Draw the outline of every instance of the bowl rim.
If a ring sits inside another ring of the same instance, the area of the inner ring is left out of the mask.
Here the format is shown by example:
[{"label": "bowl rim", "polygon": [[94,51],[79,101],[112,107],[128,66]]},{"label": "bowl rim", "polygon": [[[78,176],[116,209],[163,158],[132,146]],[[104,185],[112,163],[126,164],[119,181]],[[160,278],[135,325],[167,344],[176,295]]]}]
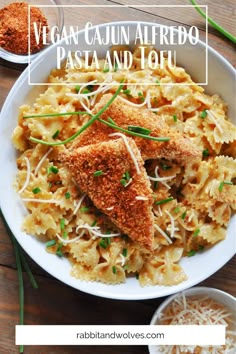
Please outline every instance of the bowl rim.
[{"label": "bowl rim", "polygon": [[[124,292],[120,293],[116,293],[113,285],[103,284],[113,289],[112,291],[102,290],[96,289],[96,282],[93,290],[86,289],[86,286],[79,287],[75,285],[71,279],[62,279],[56,270],[52,270],[48,265],[42,264],[41,256],[33,257],[33,260],[46,271],[54,277],[64,283],[86,293],[102,297],[121,300],[139,300],[156,298],[170,295],[184,290],[189,288],[211,276],[213,274],[226,264],[234,254],[233,247],[230,253],[230,258],[227,258],[227,261],[210,271],[207,275],[203,274],[198,276],[197,280],[187,281],[182,282],[177,289],[172,289],[177,286],[168,286],[164,287],[166,292],[159,295],[158,290],[154,290],[155,286],[152,287],[153,290],[148,294],[131,294]],[[1,117],[3,117],[3,113],[9,105],[11,101],[11,97],[15,95],[18,90],[18,86],[24,82],[27,75],[27,68],[17,80],[10,91],[2,108],[0,120],[1,122]],[[101,27],[109,25],[130,24],[134,24],[141,22],[142,24],[163,26],[152,22],[132,21],[119,21],[117,22],[110,22],[97,25],[97,27]],[[53,50],[55,45],[52,45],[39,55],[31,65],[31,71],[40,63],[44,56],[46,56],[48,52]],[[215,56],[228,67],[232,70],[234,70],[233,66],[222,56],[216,52],[213,48],[209,47],[209,51]],[[14,231],[8,222],[8,213],[3,203],[1,204],[2,211],[7,223],[12,231]],[[25,248],[24,242],[19,236],[19,243],[24,245],[23,247],[26,252],[31,256],[29,247]],[[200,40],[199,41],[198,45],[205,48],[205,43]],[[84,29],[77,32],[80,33],[84,32]],[[59,42],[63,43],[64,39]],[[86,284],[85,280],[83,284]]]}]

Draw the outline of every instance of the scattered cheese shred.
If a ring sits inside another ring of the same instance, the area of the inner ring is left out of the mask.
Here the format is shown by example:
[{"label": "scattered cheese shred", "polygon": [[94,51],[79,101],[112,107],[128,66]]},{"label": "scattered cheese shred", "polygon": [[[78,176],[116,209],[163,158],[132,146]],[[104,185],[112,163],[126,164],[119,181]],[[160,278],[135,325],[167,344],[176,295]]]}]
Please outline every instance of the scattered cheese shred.
[{"label": "scattered cheese shred", "polygon": [[149,199],[147,197],[143,196],[136,196],[135,199],[137,200],[146,201]]},{"label": "scattered cheese shred", "polygon": [[127,149],[134,163],[137,173],[138,174],[140,174],[141,173],[138,162],[130,146],[129,145],[127,138],[124,134],[120,133],[111,133],[113,134],[108,135],[112,137],[113,136],[118,136],[122,138]]},{"label": "scattered cheese shred", "polygon": [[164,231],[156,224],[154,224],[154,228],[164,237],[169,244],[172,244],[172,241]]},{"label": "scattered cheese shred", "polygon": [[175,231],[175,224],[173,216],[172,216],[168,210],[165,210],[166,213],[169,217],[171,221],[171,232],[170,236],[172,240],[173,239]]},{"label": "scattered cheese shred", "polygon": [[20,194],[23,193],[23,192],[27,187],[29,183],[30,179],[31,169],[29,159],[26,157],[24,157],[25,163],[26,161],[27,172],[26,179],[24,184],[18,193]]},{"label": "scattered cheese shred", "polygon": [[83,201],[86,196],[86,194],[83,194],[79,201],[78,202],[78,203],[74,210],[73,215],[77,214],[78,210],[79,210],[81,205]]},{"label": "scattered cheese shred", "polygon": [[166,186],[168,190],[169,188],[170,190],[170,186],[165,182],[172,179],[176,177],[175,175],[172,176],[160,177],[158,173],[158,168],[160,167],[156,166],[155,171],[155,177],[148,176],[148,178],[152,181],[159,182]]},{"label": "scattered cheese shred", "polygon": [[34,202],[43,203],[47,204],[45,203],[54,204],[60,204],[61,202],[60,200],[48,199],[44,199],[28,198],[22,198],[22,201],[27,202]]},{"label": "scattered cheese shred", "polygon": [[50,148],[47,152],[41,159],[35,169],[34,175],[36,176],[38,173],[42,165],[46,159],[53,150],[53,148]]},{"label": "scattered cheese shred", "polygon": [[223,130],[219,123],[218,123],[216,118],[213,113],[209,110],[206,110],[206,111],[208,115],[208,116],[213,123],[214,123],[220,132],[222,134],[223,134]]}]

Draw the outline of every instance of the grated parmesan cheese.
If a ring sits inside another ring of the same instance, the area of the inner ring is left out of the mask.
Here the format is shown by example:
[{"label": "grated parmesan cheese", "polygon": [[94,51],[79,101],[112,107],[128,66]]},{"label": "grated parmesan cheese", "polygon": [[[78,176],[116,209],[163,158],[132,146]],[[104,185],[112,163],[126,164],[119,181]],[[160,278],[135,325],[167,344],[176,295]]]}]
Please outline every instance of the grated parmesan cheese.
[{"label": "grated parmesan cheese", "polygon": [[132,150],[129,145],[127,138],[124,134],[120,133],[111,133],[113,134],[108,135],[112,137],[113,136],[118,136],[122,138],[127,149],[134,163],[137,173],[138,174],[140,174],[141,173],[138,162]]},{"label": "grated parmesan cheese", "polygon": [[214,115],[210,110],[206,110],[207,114],[210,119],[216,126],[220,132],[222,134],[223,134],[223,130],[219,123],[218,124],[217,120]]},{"label": "grated parmesan cheese", "polygon": [[49,199],[45,199],[29,198],[22,198],[22,201],[27,202],[33,202],[44,203],[55,204],[59,204],[62,202],[59,200]]},{"label": "grated parmesan cheese", "polygon": [[35,169],[34,175],[36,176],[42,165],[46,159],[53,150],[53,148],[50,148],[47,152],[41,159]]},{"label": "grated parmesan cheese", "polygon": [[146,201],[149,199],[147,197],[143,196],[136,196],[135,199],[137,200]]},{"label": "grated parmesan cheese", "polygon": [[175,224],[173,216],[172,216],[168,210],[165,210],[166,213],[169,217],[171,221],[171,235],[170,233],[171,240],[174,236],[175,230]]},{"label": "grated parmesan cheese", "polygon": [[78,211],[83,201],[86,196],[86,194],[83,194],[79,201],[78,202],[78,203],[74,210],[73,215],[77,214]]},{"label": "grated parmesan cheese", "polygon": [[156,224],[154,224],[154,228],[156,228],[156,229],[166,240],[169,244],[172,244],[172,241],[166,233]]},{"label": "grated parmesan cheese", "polygon": [[148,176],[148,178],[152,181],[160,182],[161,183],[166,186],[167,189],[170,189],[170,186],[165,182],[172,179],[176,177],[175,175],[173,176],[160,177],[158,173],[158,168],[160,167],[156,166],[155,171],[155,177]]}]

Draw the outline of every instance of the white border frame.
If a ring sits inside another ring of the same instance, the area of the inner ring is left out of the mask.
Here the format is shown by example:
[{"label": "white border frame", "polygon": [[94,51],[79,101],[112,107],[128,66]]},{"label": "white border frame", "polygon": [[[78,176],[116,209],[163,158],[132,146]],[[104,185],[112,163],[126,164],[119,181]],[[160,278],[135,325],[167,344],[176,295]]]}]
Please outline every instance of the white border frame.
[{"label": "white border frame", "polygon": [[[126,4],[122,5],[95,5],[37,5],[39,7],[51,8],[55,7],[66,8],[123,8],[121,7],[127,8],[131,8],[135,10],[135,8],[187,8],[195,8],[195,5],[134,5],[130,5]],[[206,21],[205,25],[206,29],[205,42],[202,42],[206,45],[205,68],[206,72],[205,73],[205,82],[201,83],[168,83],[160,84],[160,86],[175,86],[179,85],[184,86],[190,86],[197,85],[208,86],[208,20],[207,22],[208,14],[208,5],[197,5],[201,8],[205,8],[206,17]],[[31,7],[35,7],[36,5],[29,4],[28,11],[28,63],[29,67],[28,74],[28,82],[29,86],[69,86],[80,85],[83,83],[69,83],[65,82],[61,83],[32,83],[30,80],[31,75],[30,71],[31,65],[30,66],[31,61],[30,46],[30,11]],[[147,83],[130,83],[131,86],[138,85],[150,86],[153,84]],[[115,84],[113,82],[112,86],[119,86],[119,83]],[[98,83],[99,86],[103,83]],[[155,86],[155,84],[152,85]]]}]

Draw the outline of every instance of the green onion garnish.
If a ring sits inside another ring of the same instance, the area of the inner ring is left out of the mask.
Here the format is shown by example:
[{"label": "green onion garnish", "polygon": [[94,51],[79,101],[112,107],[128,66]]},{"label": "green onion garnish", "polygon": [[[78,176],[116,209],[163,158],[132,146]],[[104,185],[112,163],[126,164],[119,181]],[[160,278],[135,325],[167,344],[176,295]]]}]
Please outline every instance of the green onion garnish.
[{"label": "green onion garnish", "polygon": [[63,251],[62,253],[61,249],[63,247],[63,243],[59,243],[59,244],[56,251],[56,255],[60,257],[64,256],[63,255]]},{"label": "green onion garnish", "polygon": [[122,253],[123,256],[126,257],[127,257],[128,252],[127,248],[123,248]]},{"label": "green onion garnish", "polygon": [[177,122],[177,115],[173,115],[173,118],[174,122]]},{"label": "green onion garnish", "polygon": [[59,223],[60,221],[60,226],[61,230],[64,230],[65,228],[65,219],[63,218],[61,219],[60,219]]},{"label": "green onion garnish", "polygon": [[185,219],[187,214],[186,211],[181,215],[182,220],[184,220]]},{"label": "green onion garnish", "polygon": [[153,187],[154,189],[154,191],[156,191],[158,187],[159,183],[158,181],[154,181]]},{"label": "green onion garnish", "polygon": [[63,145],[68,143],[72,141],[78,136],[91,125],[94,121],[98,119],[112,103],[116,98],[119,94],[123,87],[123,83],[121,83],[114,95],[112,97],[97,114],[96,114],[86,123],[73,135],[67,139],[63,141],[59,142],[49,142],[42,140],[36,138],[30,137],[30,140],[36,143],[40,143],[46,145],[54,146],[59,145]]},{"label": "green onion garnish", "polygon": [[95,177],[100,176],[104,173],[103,172],[102,170],[98,170],[93,173],[93,174]]},{"label": "green onion garnish", "polygon": [[110,71],[109,68],[104,68],[103,71],[105,73],[109,72]]},{"label": "green onion garnish", "polygon": [[135,273],[137,274],[135,276],[138,281],[139,278],[139,273]]},{"label": "green onion garnish", "polygon": [[51,117],[63,116],[70,115],[82,115],[86,114],[87,115],[91,115],[88,112],[84,111],[77,111],[72,112],[58,113],[39,114],[37,115],[31,115],[23,116],[24,119],[32,118],[36,118]]},{"label": "green onion garnish", "polygon": [[56,240],[51,240],[47,242],[46,243],[45,245],[48,249],[48,247],[52,247],[52,246],[56,245]]},{"label": "green onion garnish", "polygon": [[205,12],[198,6],[195,0],[190,0],[190,2],[194,5],[196,9],[200,14],[202,16],[217,30],[227,38],[233,42],[234,43],[236,43],[236,37],[235,37],[218,24],[211,18],[206,16]]},{"label": "green onion garnish", "polygon": [[123,90],[123,93],[128,96],[133,96],[131,94],[131,90],[129,89],[125,89],[127,90]]},{"label": "green onion garnish", "polygon": [[126,270],[130,267],[126,264],[126,265],[123,266],[123,269]]},{"label": "green onion garnish", "polygon": [[172,168],[172,166],[167,165],[163,163],[160,164],[162,169],[165,170],[173,169]]},{"label": "green onion garnish", "polygon": [[200,118],[204,119],[205,117],[206,119],[207,114],[206,110],[203,110],[200,115]]},{"label": "green onion garnish", "polygon": [[174,210],[174,214],[175,212],[176,214],[180,211],[180,207],[176,207]]},{"label": "green onion garnish", "polygon": [[64,231],[63,233],[63,237],[65,240],[68,236],[68,232]]},{"label": "green onion garnish", "polygon": [[112,266],[112,270],[113,274],[116,274],[117,272],[116,266]]},{"label": "green onion garnish", "polygon": [[187,255],[189,257],[190,257],[194,256],[197,252],[198,251],[192,250],[188,252]]},{"label": "green onion garnish", "polygon": [[130,178],[130,174],[129,171],[126,171],[122,176],[122,180],[121,178],[120,182],[123,186],[127,186],[126,185],[130,180],[131,176]]},{"label": "green onion garnish", "polygon": [[160,86],[160,82],[157,78],[155,83],[159,86]]},{"label": "green onion garnish", "polygon": [[114,72],[117,72],[118,68],[118,63],[115,63],[114,66]]},{"label": "green onion garnish", "polygon": [[169,198],[161,200],[155,202],[156,205],[161,205],[171,201],[175,199],[172,197]]},{"label": "green onion garnish", "polygon": [[97,222],[97,220],[94,220],[92,224],[91,223],[91,227],[92,227],[96,226]]},{"label": "green onion garnish", "polygon": [[38,187],[36,187],[31,191],[35,194],[37,194],[41,192],[41,189]]},{"label": "green onion garnish", "polygon": [[221,183],[220,181],[219,187],[220,188],[218,188],[220,192],[222,192],[224,184],[225,185],[232,185],[234,184],[230,181],[222,181]]},{"label": "green onion garnish", "polygon": [[105,120],[99,118],[98,120],[103,123],[107,125],[116,130],[121,131],[130,135],[139,137],[146,138],[146,139],[161,142],[165,142],[170,140],[170,138],[168,137],[155,137],[148,135],[146,135],[134,132],[120,127]]},{"label": "green onion garnish", "polygon": [[110,122],[112,124],[116,125],[115,121],[110,117],[108,117],[108,122]]},{"label": "green onion garnish", "polygon": [[152,132],[150,131],[152,130],[148,129],[138,126],[128,126],[128,130],[134,132],[145,135],[148,135]]},{"label": "green onion garnish", "polygon": [[126,180],[122,178],[120,181],[120,182],[124,187],[127,183]]},{"label": "green onion garnish", "polygon": [[60,132],[58,129],[53,135],[52,138],[55,139],[57,138]]},{"label": "green onion garnish", "polygon": [[71,195],[70,192],[66,192],[65,194],[65,198],[68,199],[72,196]]},{"label": "green onion garnish", "polygon": [[143,93],[142,92],[138,92],[138,96],[141,97],[143,97]]},{"label": "green onion garnish", "polygon": [[107,238],[104,237],[104,239],[103,237],[99,243],[99,246],[103,248],[104,249],[105,249],[110,245],[111,241],[109,237]]},{"label": "green onion garnish", "polygon": [[194,237],[198,235],[200,233],[200,229],[199,228],[195,230],[193,234]]},{"label": "green onion garnish", "polygon": [[87,212],[91,209],[88,207],[81,207],[80,210],[80,212]]},{"label": "green onion garnish", "polygon": [[208,149],[204,149],[202,153],[203,158],[205,158],[209,156],[209,150]]},{"label": "green onion garnish", "polygon": [[75,91],[78,93],[80,90],[81,86],[77,85],[75,87]]},{"label": "green onion garnish", "polygon": [[84,89],[82,93],[81,91],[82,94],[87,94],[91,92],[90,90],[86,89]]},{"label": "green onion garnish", "polygon": [[49,175],[52,171],[53,174],[57,174],[59,172],[58,168],[54,166],[49,166],[51,167],[48,167],[47,172]]}]

